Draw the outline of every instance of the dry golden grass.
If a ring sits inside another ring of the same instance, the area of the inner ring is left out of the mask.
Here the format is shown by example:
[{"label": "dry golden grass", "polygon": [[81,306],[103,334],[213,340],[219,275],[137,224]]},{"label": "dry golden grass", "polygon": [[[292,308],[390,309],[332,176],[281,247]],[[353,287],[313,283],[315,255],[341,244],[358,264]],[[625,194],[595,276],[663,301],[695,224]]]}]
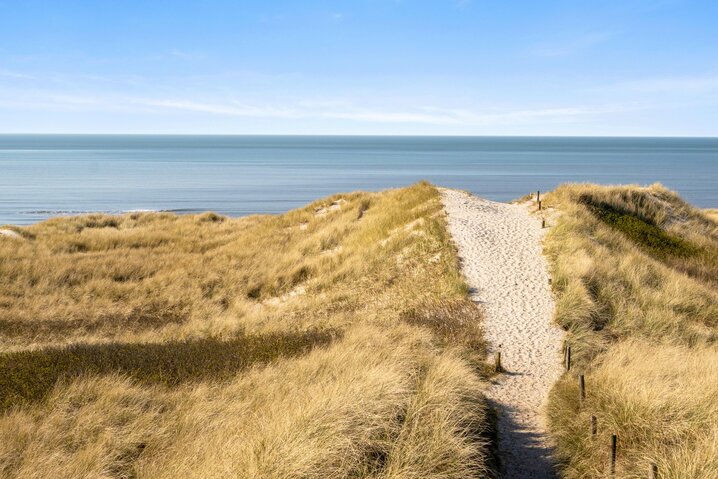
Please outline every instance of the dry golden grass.
[{"label": "dry golden grass", "polygon": [[[448,236],[438,194],[432,186],[425,183],[377,194],[357,193],[338,195],[284,215],[232,219],[211,215],[134,214],[118,217],[96,215],[57,219],[17,230],[23,238],[0,237],[0,374],[12,390],[0,418],[0,478],[66,477],[429,478],[485,477],[485,408],[480,377],[483,349],[478,312],[470,301]],[[45,383],[40,393],[31,377],[40,365]]]},{"label": "dry golden grass", "polygon": [[[572,370],[554,387],[549,405],[550,426],[558,442],[558,452],[565,478],[605,477],[609,466],[610,434],[618,434],[617,477],[633,478],[648,477],[649,463],[657,463],[661,478],[718,478],[718,348],[718,288],[718,224],[661,186],[600,187],[595,185],[564,185],[544,199],[562,213],[547,239],[546,250],[551,260],[557,300],[556,320],[567,329],[574,360]],[[582,402],[579,398],[576,374],[586,375],[587,399]],[[598,435],[591,436],[590,416],[598,418]]]}]

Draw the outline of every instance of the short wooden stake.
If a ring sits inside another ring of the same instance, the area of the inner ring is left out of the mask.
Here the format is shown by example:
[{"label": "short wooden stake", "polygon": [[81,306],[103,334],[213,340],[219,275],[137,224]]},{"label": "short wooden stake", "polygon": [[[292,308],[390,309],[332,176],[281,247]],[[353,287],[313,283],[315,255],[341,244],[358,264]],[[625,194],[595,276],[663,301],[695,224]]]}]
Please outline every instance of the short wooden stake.
[{"label": "short wooden stake", "polygon": [[596,416],[591,416],[591,433],[592,435],[596,435],[597,433],[597,420]]},{"label": "short wooden stake", "polygon": [[566,349],[565,364],[566,370],[569,371],[571,367],[571,347],[569,346],[568,345]]},{"label": "short wooden stake", "polygon": [[617,451],[617,436],[616,434],[612,434],[611,445],[611,456],[610,471],[611,475],[615,475],[615,471]]},{"label": "short wooden stake", "polygon": [[495,359],[495,371],[498,373],[502,372],[501,357],[501,353],[499,350],[496,354]]},{"label": "short wooden stake", "polygon": [[538,204],[538,210],[542,210],[542,203],[539,199]]},{"label": "short wooden stake", "polygon": [[546,226],[546,224],[545,219],[542,219],[542,228],[545,228]]},{"label": "short wooden stake", "polygon": [[580,399],[583,400],[585,399],[585,381],[584,376],[582,373],[579,377],[579,385],[580,395]]},{"label": "short wooden stake", "polygon": [[537,191],[537,201],[540,201],[540,191],[541,190]]},{"label": "short wooden stake", "polygon": [[649,473],[649,478],[652,479],[658,479],[658,466],[654,463],[653,462],[650,466]]}]

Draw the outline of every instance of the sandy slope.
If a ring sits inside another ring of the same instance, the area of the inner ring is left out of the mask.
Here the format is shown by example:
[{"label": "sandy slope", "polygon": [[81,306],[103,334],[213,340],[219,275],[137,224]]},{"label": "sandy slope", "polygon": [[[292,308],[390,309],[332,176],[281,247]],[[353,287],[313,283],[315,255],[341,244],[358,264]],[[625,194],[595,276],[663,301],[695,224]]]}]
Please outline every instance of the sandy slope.
[{"label": "sandy slope", "polygon": [[12,230],[6,229],[0,229],[0,236],[4,236],[7,237],[20,239],[22,238],[19,234]]},{"label": "sandy slope", "polygon": [[542,419],[542,405],[551,386],[562,372],[560,350],[562,331],[552,323],[553,304],[546,262],[541,252],[542,229],[538,219],[530,215],[526,206],[492,202],[455,190],[442,190],[450,231],[458,248],[464,274],[472,290],[472,299],[481,305],[485,312],[485,332],[494,352],[501,348],[503,367],[506,371],[489,390],[489,397],[499,411],[499,451],[504,478],[532,478],[537,479],[553,477],[549,446]]}]

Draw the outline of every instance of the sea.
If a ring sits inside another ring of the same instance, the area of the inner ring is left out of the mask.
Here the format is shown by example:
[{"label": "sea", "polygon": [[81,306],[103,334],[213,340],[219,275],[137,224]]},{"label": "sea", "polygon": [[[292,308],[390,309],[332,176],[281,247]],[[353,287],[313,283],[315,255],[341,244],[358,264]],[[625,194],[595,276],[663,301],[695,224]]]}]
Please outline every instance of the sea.
[{"label": "sea", "polygon": [[182,214],[209,211],[231,216],[281,213],[334,193],[361,190],[374,191],[405,186],[424,179],[445,187],[464,189],[491,200],[508,201],[534,191],[548,191],[565,182],[592,182],[604,184],[664,184],[698,207],[718,207],[718,138],[509,137],[288,136],[74,135],[0,135],[0,224],[27,225],[55,216],[100,212],[115,214],[133,211],[168,211]]}]

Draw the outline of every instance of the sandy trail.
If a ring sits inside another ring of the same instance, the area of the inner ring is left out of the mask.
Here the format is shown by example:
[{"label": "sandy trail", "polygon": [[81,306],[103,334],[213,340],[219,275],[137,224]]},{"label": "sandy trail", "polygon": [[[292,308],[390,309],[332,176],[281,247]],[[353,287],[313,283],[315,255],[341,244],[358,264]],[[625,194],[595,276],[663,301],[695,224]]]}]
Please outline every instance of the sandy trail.
[{"label": "sandy trail", "polygon": [[551,386],[561,375],[560,349],[563,333],[552,321],[554,304],[548,282],[549,276],[545,259],[542,255],[541,240],[544,231],[538,219],[530,215],[526,206],[492,202],[455,190],[441,189],[450,231],[457,246],[462,263],[462,270],[471,288],[472,299],[481,305],[485,313],[485,331],[493,353],[501,349],[503,366],[506,371],[489,389],[489,398],[498,410],[499,454],[504,478],[527,478],[540,479],[554,477],[550,446],[542,416],[542,406]]}]

